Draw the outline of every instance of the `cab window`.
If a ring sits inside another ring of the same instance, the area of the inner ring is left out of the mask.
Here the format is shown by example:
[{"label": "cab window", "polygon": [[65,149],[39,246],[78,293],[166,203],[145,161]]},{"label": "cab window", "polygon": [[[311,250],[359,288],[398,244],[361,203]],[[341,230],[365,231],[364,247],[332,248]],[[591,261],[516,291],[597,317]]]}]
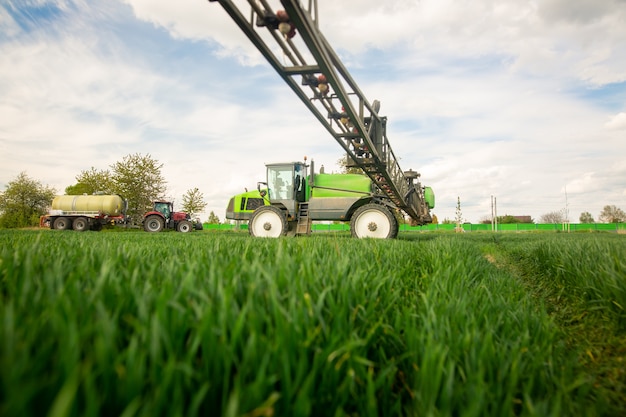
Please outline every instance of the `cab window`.
[{"label": "cab window", "polygon": [[271,199],[293,199],[293,169],[291,165],[287,166],[280,166],[268,167],[268,186]]}]

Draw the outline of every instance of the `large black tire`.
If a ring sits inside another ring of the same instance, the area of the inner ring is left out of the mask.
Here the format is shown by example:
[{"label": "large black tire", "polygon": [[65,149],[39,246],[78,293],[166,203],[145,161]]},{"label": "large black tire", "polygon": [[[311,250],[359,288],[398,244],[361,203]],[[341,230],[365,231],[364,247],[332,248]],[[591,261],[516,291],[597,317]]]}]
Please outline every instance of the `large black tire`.
[{"label": "large black tire", "polygon": [[188,233],[192,231],[193,230],[193,226],[191,222],[186,220],[182,220],[184,221],[180,221],[177,225],[177,231],[183,233]]},{"label": "large black tire", "polygon": [[72,226],[73,230],[76,231],[81,232],[85,231],[89,229],[89,223],[86,217],[80,217],[75,219],[74,220]]},{"label": "large black tire", "polygon": [[249,234],[254,237],[266,237],[277,238],[286,235],[288,229],[286,217],[282,210],[274,206],[261,206],[254,211],[248,223]]},{"label": "large black tire", "polygon": [[376,238],[391,239],[397,237],[399,227],[396,219],[391,211],[385,206],[378,204],[367,204],[356,210],[351,219],[351,233],[353,237],[360,238]]},{"label": "large black tire", "polygon": [[54,220],[53,225],[53,229],[60,230],[67,230],[71,228],[71,222],[69,218],[63,217],[59,217]]},{"label": "large black tire", "polygon": [[148,232],[160,232],[164,227],[164,219],[158,215],[151,215],[144,219],[144,230]]}]

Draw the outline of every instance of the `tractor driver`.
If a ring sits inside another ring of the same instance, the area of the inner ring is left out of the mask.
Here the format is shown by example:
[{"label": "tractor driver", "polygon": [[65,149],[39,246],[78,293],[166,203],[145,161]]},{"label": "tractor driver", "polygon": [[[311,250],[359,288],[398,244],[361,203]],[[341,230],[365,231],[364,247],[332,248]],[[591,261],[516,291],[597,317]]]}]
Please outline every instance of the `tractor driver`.
[{"label": "tractor driver", "polygon": [[286,197],[286,193],[285,184],[281,177],[277,176],[276,179],[275,183],[276,189],[276,195],[277,199],[285,199]]},{"label": "tractor driver", "polygon": [[167,204],[158,204],[157,209],[160,213],[162,213],[165,218],[168,219],[170,215],[169,208]]}]

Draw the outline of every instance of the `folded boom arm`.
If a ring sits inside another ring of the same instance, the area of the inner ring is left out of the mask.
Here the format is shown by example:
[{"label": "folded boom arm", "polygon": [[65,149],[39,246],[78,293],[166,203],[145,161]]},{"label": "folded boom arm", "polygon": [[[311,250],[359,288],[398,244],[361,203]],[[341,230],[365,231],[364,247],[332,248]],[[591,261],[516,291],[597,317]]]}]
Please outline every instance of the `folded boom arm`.
[{"label": "folded boom arm", "polygon": [[[220,4],[277,72],[332,136],[348,155],[350,164],[363,170],[387,198],[409,215],[416,224],[430,223],[431,218],[419,180],[419,174],[413,171],[402,172],[386,135],[386,118],[379,115],[380,105],[378,101],[369,102],[318,28],[317,0],[309,0],[306,10],[297,0],[280,0],[281,7],[272,7],[267,0],[251,0],[235,2],[231,0],[208,0]],[[237,4],[247,5],[251,10],[246,18]]]}]

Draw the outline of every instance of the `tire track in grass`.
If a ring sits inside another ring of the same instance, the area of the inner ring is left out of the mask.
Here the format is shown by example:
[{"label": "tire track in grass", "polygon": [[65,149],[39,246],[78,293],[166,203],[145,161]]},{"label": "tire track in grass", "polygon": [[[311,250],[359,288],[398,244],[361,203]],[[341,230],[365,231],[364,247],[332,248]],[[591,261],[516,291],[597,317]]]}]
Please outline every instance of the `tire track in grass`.
[{"label": "tire track in grass", "polygon": [[515,250],[511,251],[501,239],[494,245],[490,244],[484,247],[485,258],[492,264],[520,281],[535,300],[544,307],[564,336],[568,347],[576,354],[583,370],[593,382],[596,397],[598,401],[606,402],[606,411],[603,415],[611,416],[626,415],[626,335],[616,322],[607,319],[600,310],[589,309],[588,303],[570,296],[568,286],[559,285],[555,278],[539,270],[532,260],[532,252],[521,256]]}]

